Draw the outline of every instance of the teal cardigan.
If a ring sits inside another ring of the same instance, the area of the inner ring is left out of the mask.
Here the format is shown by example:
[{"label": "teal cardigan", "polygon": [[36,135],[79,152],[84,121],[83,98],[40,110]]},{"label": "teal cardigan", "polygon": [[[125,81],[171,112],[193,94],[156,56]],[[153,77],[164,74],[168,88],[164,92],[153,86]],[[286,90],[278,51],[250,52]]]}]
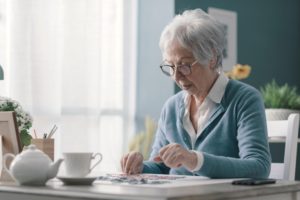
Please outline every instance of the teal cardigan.
[{"label": "teal cardigan", "polygon": [[[196,141],[194,148],[192,148],[190,137],[186,130],[184,129],[182,121],[185,109],[184,104],[185,91],[180,92],[168,99],[163,107],[149,161],[144,161],[143,173],[169,174],[206,176],[213,178],[237,178],[241,177],[258,178],[264,178],[268,177],[270,171],[271,159],[267,137],[265,110],[262,98],[259,92],[255,88],[238,81],[230,80],[225,90],[224,96],[205,126],[203,131]],[[203,153],[204,161],[202,166],[199,171],[191,172],[184,167],[176,168],[170,168],[163,164],[152,161],[162,147],[170,143],[177,143],[190,150],[200,151]]]}]

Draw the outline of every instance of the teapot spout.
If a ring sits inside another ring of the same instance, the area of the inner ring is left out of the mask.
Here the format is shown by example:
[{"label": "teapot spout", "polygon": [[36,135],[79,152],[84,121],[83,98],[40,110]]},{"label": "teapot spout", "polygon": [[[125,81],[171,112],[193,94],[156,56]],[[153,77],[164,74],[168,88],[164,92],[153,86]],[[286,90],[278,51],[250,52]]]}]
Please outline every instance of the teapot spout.
[{"label": "teapot spout", "polygon": [[62,163],[63,159],[60,159],[50,165],[48,172],[48,177],[47,175],[48,179],[49,179],[53,178],[57,175],[58,171],[59,168],[61,163]]}]

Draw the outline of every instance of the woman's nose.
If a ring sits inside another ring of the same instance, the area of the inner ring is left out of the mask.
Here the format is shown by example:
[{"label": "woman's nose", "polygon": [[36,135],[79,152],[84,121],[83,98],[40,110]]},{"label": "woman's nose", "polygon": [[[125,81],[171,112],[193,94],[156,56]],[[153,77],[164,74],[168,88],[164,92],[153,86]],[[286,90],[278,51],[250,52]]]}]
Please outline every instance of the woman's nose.
[{"label": "woman's nose", "polygon": [[179,71],[177,67],[174,69],[174,74],[173,75],[175,80],[176,78],[176,80],[181,78],[185,76]]}]

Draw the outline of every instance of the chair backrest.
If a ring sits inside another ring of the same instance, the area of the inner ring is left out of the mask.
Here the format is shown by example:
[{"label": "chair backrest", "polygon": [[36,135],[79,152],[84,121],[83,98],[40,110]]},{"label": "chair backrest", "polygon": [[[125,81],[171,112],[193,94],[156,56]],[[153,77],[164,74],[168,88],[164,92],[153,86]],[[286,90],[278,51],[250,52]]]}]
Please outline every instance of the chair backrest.
[{"label": "chair backrest", "polygon": [[299,126],[299,114],[292,113],[294,114],[290,114],[287,120],[273,121],[267,121],[268,134],[270,142],[278,140],[280,142],[285,142],[284,157],[284,163],[272,163],[271,168],[270,178],[280,179],[287,180],[295,180],[296,161],[297,155],[298,134]]}]

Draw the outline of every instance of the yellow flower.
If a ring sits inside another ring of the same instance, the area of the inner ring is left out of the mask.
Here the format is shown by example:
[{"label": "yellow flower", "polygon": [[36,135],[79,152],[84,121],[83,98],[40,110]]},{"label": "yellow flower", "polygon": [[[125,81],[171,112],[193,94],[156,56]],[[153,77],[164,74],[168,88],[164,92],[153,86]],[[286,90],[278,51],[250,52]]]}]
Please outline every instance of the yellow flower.
[{"label": "yellow flower", "polygon": [[251,71],[251,66],[247,65],[235,64],[237,65],[234,65],[231,71],[225,72],[225,73],[229,78],[237,80],[245,79],[246,78],[250,75]]}]

